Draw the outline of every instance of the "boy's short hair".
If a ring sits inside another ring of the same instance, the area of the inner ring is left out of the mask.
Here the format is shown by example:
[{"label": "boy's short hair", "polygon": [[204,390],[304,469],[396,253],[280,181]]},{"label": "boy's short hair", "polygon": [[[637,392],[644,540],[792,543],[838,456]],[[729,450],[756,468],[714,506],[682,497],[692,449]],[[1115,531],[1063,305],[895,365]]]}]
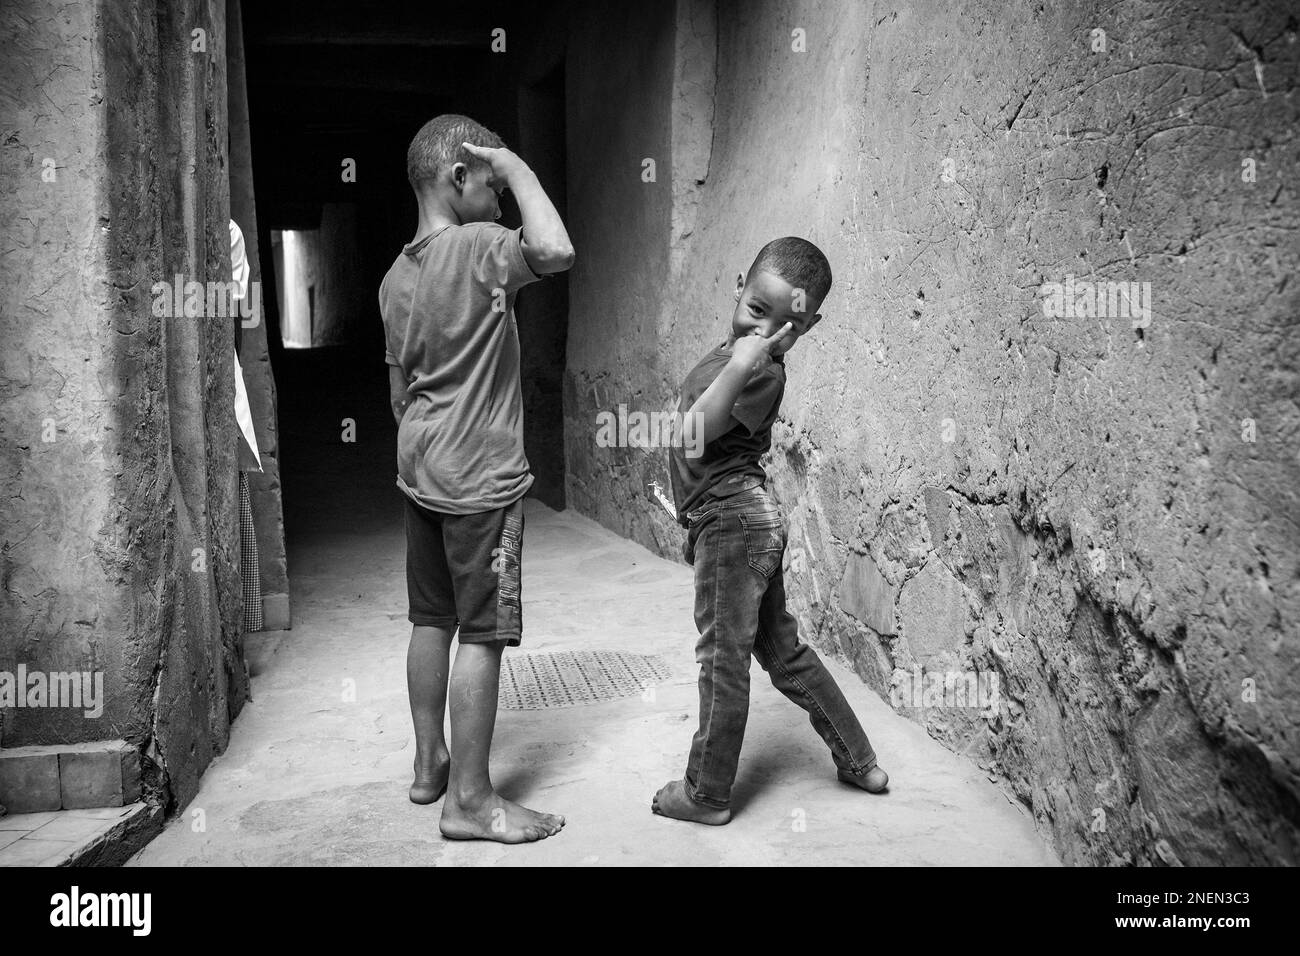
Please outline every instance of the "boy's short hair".
[{"label": "boy's short hair", "polygon": [[484,164],[463,148],[463,143],[499,149],[504,146],[503,140],[494,132],[468,117],[456,114],[443,114],[430,120],[423,125],[410,143],[407,156],[408,179],[413,189],[418,189],[419,182],[436,180],[442,171],[461,161],[472,169]]},{"label": "boy's short hair", "polygon": [[759,252],[746,277],[759,270],[769,272],[781,278],[819,302],[823,300],[831,288],[832,276],[828,260],[818,247],[805,239],[794,237],[783,237],[767,243]]}]

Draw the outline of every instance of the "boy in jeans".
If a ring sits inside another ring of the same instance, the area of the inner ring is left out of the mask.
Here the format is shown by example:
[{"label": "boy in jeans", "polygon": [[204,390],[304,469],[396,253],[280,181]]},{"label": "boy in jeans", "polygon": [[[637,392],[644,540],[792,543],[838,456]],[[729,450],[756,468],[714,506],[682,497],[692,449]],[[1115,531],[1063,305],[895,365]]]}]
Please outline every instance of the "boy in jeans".
[{"label": "boy in jeans", "polygon": [[[518,843],[544,839],[563,828],[564,817],[530,810],[497,795],[488,774],[503,647],[521,643],[520,566],[524,496],[533,481],[523,449],[519,349],[513,306],[518,289],[545,274],[567,270],[575,258],[565,226],[531,170],[490,131],[464,116],[442,115],[426,123],[411,142],[407,159],[408,177],[419,201],[419,228],[383,279],[379,296],[385,332],[392,408],[398,423],[398,486],[405,495],[409,618],[413,625],[407,660],[408,685],[416,742],[411,801],[428,805],[447,792],[439,826],[445,837]],[[497,224],[499,193],[510,187],[522,213],[523,227],[511,231]],[[458,627],[460,647],[450,674],[451,746],[444,739],[443,716],[448,693],[450,644]]]},{"label": "boy in jeans", "polygon": [[672,448],[672,481],[679,522],[689,530],[684,556],[695,567],[695,616],[700,635],[696,655],[699,664],[700,722],[692,743],[684,778],[667,783],[654,797],[651,809],[661,815],[711,825],[725,824],[731,819],[730,799],[748,714],[750,655],[756,657],[777,688],[808,713],[813,727],[828,745],[840,780],[876,794],[889,783],[861,726],[835,682],[814,651],[797,640],[797,621],[786,609],[782,562],[787,539],[783,515],[765,490],[766,475],[758,460],[770,447],[771,427],[778,414],[786,380],[783,355],[822,318],[817,311],[831,287],[831,269],[820,249],[805,240],[788,236],[765,245],[746,274],[738,274],[730,336],[691,371],[683,384],[678,411],[694,418],[695,434],[703,434],[704,454],[692,458],[684,448]]}]

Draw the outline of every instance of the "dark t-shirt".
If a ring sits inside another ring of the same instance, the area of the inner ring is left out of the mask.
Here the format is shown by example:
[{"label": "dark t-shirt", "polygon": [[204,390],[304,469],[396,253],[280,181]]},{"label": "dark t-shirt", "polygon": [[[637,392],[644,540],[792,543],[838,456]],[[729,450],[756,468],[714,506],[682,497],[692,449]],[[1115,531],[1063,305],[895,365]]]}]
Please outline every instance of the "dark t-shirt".
[{"label": "dark t-shirt", "polygon": [[[753,374],[737,399],[731,413],[732,428],[705,445],[701,457],[688,457],[687,448],[675,446],[671,449],[671,479],[679,523],[686,527],[686,515],[708,491],[721,497],[764,483],[767,477],[758,460],[770,449],[772,425],[778,415],[786,380],[783,359],[778,356],[762,370]],[[731,360],[732,352],[725,344],[714,349],[686,376],[677,410],[685,414]]]}]

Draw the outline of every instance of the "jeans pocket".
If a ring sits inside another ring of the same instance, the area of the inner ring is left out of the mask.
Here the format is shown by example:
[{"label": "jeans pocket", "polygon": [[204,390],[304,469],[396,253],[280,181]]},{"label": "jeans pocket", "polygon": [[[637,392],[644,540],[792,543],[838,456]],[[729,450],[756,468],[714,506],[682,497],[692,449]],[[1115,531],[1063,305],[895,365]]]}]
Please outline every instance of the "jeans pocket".
[{"label": "jeans pocket", "polygon": [[779,510],[773,509],[759,512],[743,512],[738,515],[743,528],[748,562],[750,567],[765,578],[769,578],[780,565],[785,545],[785,530],[783,518]]}]

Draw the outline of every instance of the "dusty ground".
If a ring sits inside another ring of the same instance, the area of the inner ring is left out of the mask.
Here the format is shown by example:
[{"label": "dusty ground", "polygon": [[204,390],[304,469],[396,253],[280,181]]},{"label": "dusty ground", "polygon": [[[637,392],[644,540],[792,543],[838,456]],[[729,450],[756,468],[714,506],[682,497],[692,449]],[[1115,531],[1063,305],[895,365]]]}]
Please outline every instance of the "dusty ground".
[{"label": "dusty ground", "polygon": [[[558,513],[529,501],[524,558],[525,644],[513,653],[608,648],[662,655],[672,667],[672,678],[644,696],[560,709],[500,712],[493,768],[498,787],[511,798],[568,816],[568,827],[559,837],[526,848],[447,842],[436,831],[440,804],[420,808],[406,800],[414,751],[403,672],[407,638],[400,511],[395,497],[370,520],[348,527],[338,522],[299,537],[290,554],[295,617],[293,630],[248,636],[254,699],[235,722],[229,750],[210,767],[194,804],[132,862],[150,865],[837,864],[1054,864],[1028,818],[969,764],[902,719],[843,667],[834,670],[863,720],[893,784],[888,795],[871,796],[837,783],[828,754],[801,713],[774,690],[756,665],[751,717],[736,793],[736,818],[727,828],[705,828],[652,816],[648,807],[655,788],[682,771],[696,707],[691,573],[571,512]],[[344,700],[350,681],[355,682],[355,703]]]}]

